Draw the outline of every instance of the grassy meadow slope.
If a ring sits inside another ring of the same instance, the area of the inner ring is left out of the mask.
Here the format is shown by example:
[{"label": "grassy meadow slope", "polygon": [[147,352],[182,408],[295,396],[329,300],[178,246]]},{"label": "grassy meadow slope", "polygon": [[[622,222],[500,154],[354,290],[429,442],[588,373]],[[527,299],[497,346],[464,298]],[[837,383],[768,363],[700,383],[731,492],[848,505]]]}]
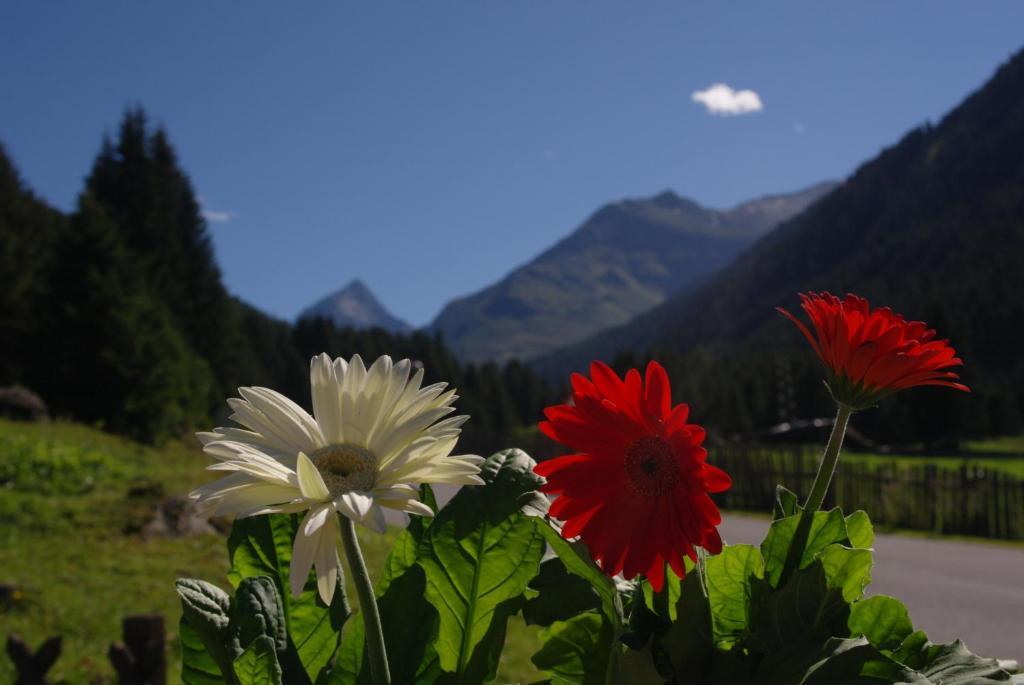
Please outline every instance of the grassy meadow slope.
[{"label": "grassy meadow slope", "polygon": [[[62,422],[30,424],[0,420],[0,583],[15,588],[9,599],[0,599],[0,639],[17,632],[35,648],[51,635],[63,635],[63,654],[49,674],[50,681],[75,684],[115,682],[113,671],[105,655],[111,642],[121,640],[121,618],[131,614],[158,613],[165,615],[168,638],[169,683],[179,683],[181,665],[176,636],[180,611],[173,581],[184,576],[199,577],[226,587],[227,556],[224,535],[211,533],[179,537],[145,536],[140,532],[164,497],[180,495],[211,476],[202,469],[210,462],[195,446],[177,441],[157,450],[78,424]],[[530,682],[539,678],[528,657],[538,647],[536,636],[517,619],[510,626],[508,647],[497,683]],[[371,574],[381,566],[394,535],[382,536],[360,531]],[[5,654],[0,659],[0,683],[14,682],[13,666]]]}]

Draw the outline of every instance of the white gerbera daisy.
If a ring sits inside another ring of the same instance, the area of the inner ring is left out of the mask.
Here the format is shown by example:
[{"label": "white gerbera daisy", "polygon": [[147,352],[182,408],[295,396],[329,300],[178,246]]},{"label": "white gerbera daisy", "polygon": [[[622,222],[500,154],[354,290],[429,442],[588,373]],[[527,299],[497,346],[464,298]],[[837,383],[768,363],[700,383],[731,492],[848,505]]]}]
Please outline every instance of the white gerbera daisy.
[{"label": "white gerbera daisy", "polygon": [[394,364],[389,356],[380,356],[367,371],[358,354],[348,362],[321,354],[311,360],[312,416],[287,397],[261,386],[239,388],[240,397],[227,400],[234,412],[229,418],[244,428],[224,427],[198,435],[206,453],[219,460],[208,470],[232,472],[225,477],[195,489],[191,494],[206,510],[219,515],[247,516],[307,511],[295,540],[290,573],[292,593],[298,595],[315,564],[320,595],[329,605],[338,579],[336,544],[338,529],[337,512],[380,533],[386,529],[383,507],[424,516],[433,512],[418,499],[417,483],[480,484],[478,456],[450,456],[467,415],[441,419],[454,411],[455,390],[444,392],[445,382],[421,388],[424,370],[420,369],[410,378],[412,363],[407,359]]}]

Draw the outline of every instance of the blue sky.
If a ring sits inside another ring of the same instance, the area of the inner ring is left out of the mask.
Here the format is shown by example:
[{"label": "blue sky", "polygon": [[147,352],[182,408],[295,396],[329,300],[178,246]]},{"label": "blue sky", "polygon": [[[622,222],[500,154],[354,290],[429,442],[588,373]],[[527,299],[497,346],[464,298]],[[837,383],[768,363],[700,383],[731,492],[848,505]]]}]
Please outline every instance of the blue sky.
[{"label": "blue sky", "polygon": [[[399,316],[423,325],[450,299],[484,287],[561,238],[604,202],[671,189],[714,207],[845,175],[914,126],[936,118],[977,87],[1024,42],[1024,2],[923,0],[838,2],[531,1],[337,2],[41,2],[0,4],[0,137],[31,187],[59,208],[71,209],[105,130],[113,131],[126,105],[140,102],[168,131],[205,207],[227,285],[235,293],[276,316],[291,318],[313,301],[358,275]],[[692,96],[718,82],[755,93],[761,110],[731,116],[715,115]]]}]

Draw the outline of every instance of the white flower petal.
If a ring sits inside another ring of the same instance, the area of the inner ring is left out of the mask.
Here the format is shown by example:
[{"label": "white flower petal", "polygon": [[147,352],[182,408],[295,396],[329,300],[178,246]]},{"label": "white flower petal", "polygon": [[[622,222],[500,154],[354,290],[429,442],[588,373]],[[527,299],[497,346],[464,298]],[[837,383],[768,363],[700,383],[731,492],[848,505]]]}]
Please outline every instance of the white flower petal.
[{"label": "white flower petal", "polygon": [[308,522],[320,508],[309,510],[303,520],[295,537],[289,574],[290,578],[290,586],[293,597],[298,598],[301,594],[314,562],[319,547],[321,535],[324,531],[324,527],[319,528],[314,535],[308,536],[303,532],[306,528]]},{"label": "white flower petal", "polygon": [[333,506],[330,503],[325,505],[319,506],[310,509],[310,514],[305,519],[302,529],[302,533],[307,536],[312,536],[318,533],[319,531],[331,517],[334,512]]},{"label": "white flower petal", "polygon": [[376,532],[382,534],[386,532],[387,526],[383,510],[378,504],[374,504],[371,508],[369,514],[363,522],[367,527]]},{"label": "white flower petal", "polygon": [[349,492],[338,496],[333,502],[338,511],[354,521],[358,522],[362,522],[371,508],[373,503],[373,499],[364,493],[354,492]]},{"label": "white flower petal", "polygon": [[330,493],[319,472],[310,460],[303,452],[299,452],[297,459],[297,471],[298,484],[303,496],[314,501],[324,501],[330,497]]},{"label": "white flower petal", "polygon": [[338,530],[337,520],[332,511],[327,520],[319,532],[319,540],[314,563],[315,563],[318,589],[319,594],[326,605],[330,605],[338,583],[339,572],[336,545]]},{"label": "white flower petal", "polygon": [[335,367],[326,353],[311,358],[310,373],[313,408],[316,421],[319,425],[326,443],[331,444],[339,443],[342,438],[341,419],[340,387],[335,371]]}]

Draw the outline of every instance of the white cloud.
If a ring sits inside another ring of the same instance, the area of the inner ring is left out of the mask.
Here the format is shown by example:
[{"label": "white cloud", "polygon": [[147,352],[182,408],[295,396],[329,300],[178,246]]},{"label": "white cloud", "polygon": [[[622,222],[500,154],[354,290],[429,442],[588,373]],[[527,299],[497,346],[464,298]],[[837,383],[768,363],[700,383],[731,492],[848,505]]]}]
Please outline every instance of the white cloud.
[{"label": "white cloud", "polygon": [[704,90],[695,91],[692,95],[692,100],[705,106],[708,112],[714,115],[726,116],[747,114],[763,110],[763,104],[759,95],[754,90],[736,90],[724,83],[716,83]]},{"label": "white cloud", "polygon": [[200,215],[207,221],[213,223],[227,223],[236,218],[237,213],[232,211],[210,209],[206,201],[202,196],[198,196],[197,200],[200,206]]},{"label": "white cloud", "polygon": [[227,223],[231,221],[235,218],[235,213],[228,211],[211,210],[203,209],[201,212],[203,218],[210,222],[221,223]]}]

